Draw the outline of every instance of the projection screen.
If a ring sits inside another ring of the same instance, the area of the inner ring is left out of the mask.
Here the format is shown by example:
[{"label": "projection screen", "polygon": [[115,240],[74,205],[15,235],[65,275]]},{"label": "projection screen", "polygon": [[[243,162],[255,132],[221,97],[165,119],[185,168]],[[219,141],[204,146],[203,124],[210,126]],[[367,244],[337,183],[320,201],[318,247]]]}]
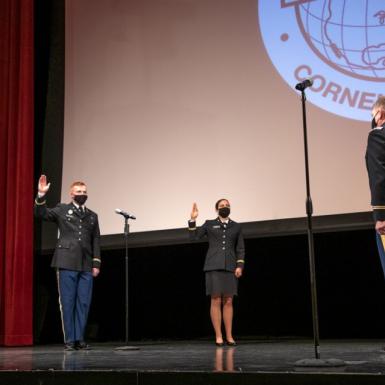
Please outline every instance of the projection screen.
[{"label": "projection screen", "polygon": [[113,210],[120,208],[138,216],[131,228],[133,232],[185,227],[193,201],[197,203],[200,210],[199,222],[215,216],[214,202],[223,196],[231,201],[233,219],[244,222],[305,216],[305,186],[301,102],[295,84],[309,77],[314,79],[313,87],[306,89],[310,161],[310,179],[315,215],[335,214],[368,211],[370,200],[364,158],[372,103],[384,91],[385,71],[385,14],[382,0],[347,0],[343,2],[327,0],[119,0],[66,0],[66,39],[65,116],[62,200],[68,200],[68,185],[75,180],[85,180],[89,194],[88,206],[99,213],[102,234],[114,234],[122,231],[122,220]]}]

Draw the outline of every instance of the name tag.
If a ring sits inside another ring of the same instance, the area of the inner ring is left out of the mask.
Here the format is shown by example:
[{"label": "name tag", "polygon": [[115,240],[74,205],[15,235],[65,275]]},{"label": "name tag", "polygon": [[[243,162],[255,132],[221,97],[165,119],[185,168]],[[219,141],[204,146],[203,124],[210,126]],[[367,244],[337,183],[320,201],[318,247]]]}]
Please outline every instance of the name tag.
[{"label": "name tag", "polygon": [[215,225],[212,227],[216,229],[220,228],[220,225]]}]

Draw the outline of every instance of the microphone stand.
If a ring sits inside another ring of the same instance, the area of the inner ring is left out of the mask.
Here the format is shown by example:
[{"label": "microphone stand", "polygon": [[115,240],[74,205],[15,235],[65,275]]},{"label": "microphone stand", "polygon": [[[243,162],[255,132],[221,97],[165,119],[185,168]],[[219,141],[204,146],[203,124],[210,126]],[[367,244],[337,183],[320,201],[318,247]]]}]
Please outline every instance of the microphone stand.
[{"label": "microphone stand", "polygon": [[298,88],[299,84],[295,87],[301,91],[302,111],[303,128],[304,150],[305,166],[306,188],[306,203],[307,225],[308,248],[309,254],[310,280],[311,293],[312,311],[313,333],[314,353],[316,358],[312,359],[301,359],[295,363],[296,366],[307,367],[315,366],[320,367],[329,367],[342,366],[346,365],[344,361],[337,359],[331,359],[321,360],[320,354],[319,333],[318,307],[317,302],[317,292],[316,279],[315,258],[314,241],[312,216],[313,214],[313,207],[310,189],[310,181],[308,147],[306,112],[306,103],[305,86]]},{"label": "microphone stand", "polygon": [[129,225],[128,221],[129,217],[124,215],[124,227],[125,249],[125,346],[115,348],[115,350],[122,351],[139,350],[139,347],[133,346],[128,345],[129,341],[129,268],[128,247]]}]

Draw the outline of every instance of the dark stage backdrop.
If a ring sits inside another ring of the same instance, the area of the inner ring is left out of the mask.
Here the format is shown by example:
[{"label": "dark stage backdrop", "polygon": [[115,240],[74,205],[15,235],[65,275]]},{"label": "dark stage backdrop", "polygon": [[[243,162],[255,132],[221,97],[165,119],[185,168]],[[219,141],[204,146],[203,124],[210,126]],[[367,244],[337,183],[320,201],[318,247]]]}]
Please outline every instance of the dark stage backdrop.
[{"label": "dark stage backdrop", "polygon": [[[176,338],[181,339],[213,337],[209,316],[209,300],[205,297],[204,276],[202,269],[207,243],[202,243],[186,244],[130,249],[130,337],[135,340]],[[237,338],[260,337],[312,337],[311,310],[306,235],[285,236],[246,240],[247,262],[244,275],[240,281],[239,297],[235,299],[234,333]],[[315,236],[321,338],[384,338],[385,299],[383,295],[383,278],[372,230],[318,234]],[[112,341],[124,339],[124,250],[103,251],[103,267],[100,277],[96,280],[87,336],[89,340]],[[37,303],[35,309],[37,317],[37,342],[61,342],[60,314],[58,310],[55,278],[49,266],[51,255],[43,255],[36,262]]]}]

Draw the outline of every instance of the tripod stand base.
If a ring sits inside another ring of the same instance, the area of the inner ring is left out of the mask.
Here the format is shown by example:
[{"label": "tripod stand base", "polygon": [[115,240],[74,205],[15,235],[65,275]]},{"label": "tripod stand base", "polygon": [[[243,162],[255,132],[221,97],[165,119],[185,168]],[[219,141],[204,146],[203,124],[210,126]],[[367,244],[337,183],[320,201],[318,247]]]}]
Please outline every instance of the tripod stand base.
[{"label": "tripod stand base", "polygon": [[129,351],[140,350],[140,348],[136,346],[126,346],[128,345],[124,346],[118,347],[113,350],[117,351]]},{"label": "tripod stand base", "polygon": [[345,361],[338,359],[332,359],[334,358],[328,359],[319,359],[314,358],[310,359],[303,359],[296,361],[294,365],[297,367],[339,367],[344,366],[346,365]]}]

